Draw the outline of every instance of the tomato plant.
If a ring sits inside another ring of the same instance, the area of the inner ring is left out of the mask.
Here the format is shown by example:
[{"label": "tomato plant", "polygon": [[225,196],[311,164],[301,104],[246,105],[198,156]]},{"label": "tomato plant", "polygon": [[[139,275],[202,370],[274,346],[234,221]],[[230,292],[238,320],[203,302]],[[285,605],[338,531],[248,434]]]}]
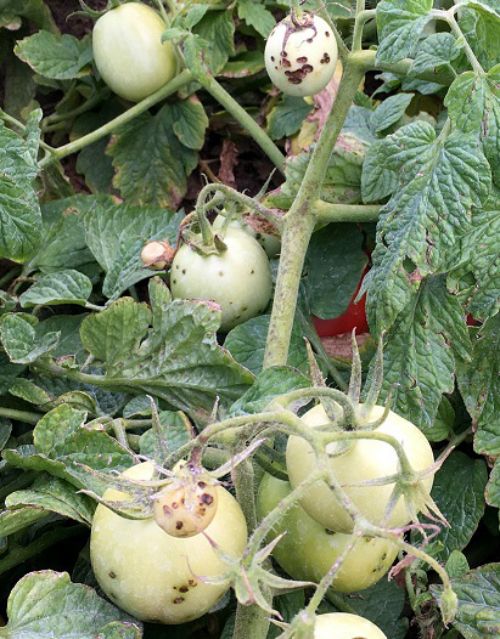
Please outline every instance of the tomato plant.
[{"label": "tomato plant", "polygon": [[500,16],[494,0],[277,1],[89,0],[77,3],[42,0],[0,2],[0,616],[0,639],[92,638],[170,639],[297,639],[349,629],[355,615],[355,638],[381,633],[391,639],[497,639],[500,634],[498,357],[499,313],[499,104]]}]

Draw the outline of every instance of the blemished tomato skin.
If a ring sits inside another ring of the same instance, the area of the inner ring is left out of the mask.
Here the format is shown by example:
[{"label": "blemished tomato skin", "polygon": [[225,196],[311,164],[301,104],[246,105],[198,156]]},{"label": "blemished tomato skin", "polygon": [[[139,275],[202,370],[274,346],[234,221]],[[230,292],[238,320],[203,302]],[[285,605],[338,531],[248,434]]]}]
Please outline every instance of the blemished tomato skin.
[{"label": "blemished tomato skin", "polygon": [[[384,522],[386,508],[394,487],[393,483],[376,486],[359,486],[360,482],[394,475],[399,472],[399,462],[396,452],[389,443],[360,438],[343,454],[330,457],[330,465],[337,479],[357,507],[368,520],[377,525],[384,523],[390,527],[399,527],[407,524],[412,520],[406,504],[402,496],[397,502],[388,519]],[[353,528],[353,521],[325,482],[320,481],[313,484],[305,493],[300,502],[308,514],[328,529],[349,534]],[[423,472],[434,463],[433,450],[421,431],[409,421],[390,411],[386,419],[375,431],[395,437],[401,443],[414,470]],[[291,484],[294,488],[316,470],[316,458],[311,445],[299,436],[291,436],[288,441],[286,453],[287,470]],[[319,404],[302,416],[303,421],[311,427],[327,424],[329,420],[322,406]],[[384,414],[383,406],[374,406],[369,414],[363,416],[365,423],[374,422]],[[430,493],[433,482],[433,475],[429,475],[422,482],[426,492]],[[364,407],[361,403],[357,410],[361,413]]]},{"label": "blemished tomato skin", "polygon": [[[296,503],[283,517],[273,531],[271,539],[286,531],[286,533],[273,550],[273,556],[282,569],[295,579],[319,582],[352,541],[352,535],[330,532],[308,515],[300,505]],[[365,589],[373,585],[387,573],[398,553],[398,547],[393,543],[385,539],[364,537],[357,540],[332,581],[332,589],[339,592],[349,593]],[[289,483],[266,474],[260,483],[257,501],[258,514],[261,519],[277,506],[292,490]]]},{"label": "blemished tomato skin", "polygon": [[[229,587],[229,583],[218,585],[203,583],[198,577],[219,576],[227,571],[227,565],[218,557],[205,536],[200,534],[187,538],[176,538],[163,531],[152,518],[145,520],[133,520],[122,518],[101,504],[96,509],[92,525],[90,545],[91,562],[96,577],[101,587],[113,603],[140,620],[168,624],[180,624],[200,617],[213,607]],[[247,529],[245,519],[239,505],[228,491],[218,485],[218,501],[217,512],[204,532],[227,554],[234,557],[240,557],[247,542]],[[154,467],[150,461],[129,468],[123,475],[130,478],[147,480],[152,478]],[[127,500],[126,494],[109,488],[103,496],[108,500]]]},{"label": "blemished tomato skin", "polygon": [[152,94],[173,78],[177,71],[177,59],[173,45],[167,41],[162,44],[161,37],[167,27],[161,17],[152,8],[141,3],[129,2],[109,11],[99,18],[95,24],[92,36],[93,53],[96,66],[105,83],[120,97],[133,102],[137,102]]},{"label": "blemished tomato skin", "polygon": [[374,624],[366,618],[356,615],[348,613],[328,613],[316,616],[314,632],[314,639],[388,639],[386,635]]},{"label": "blemished tomato skin", "polygon": [[256,240],[240,228],[228,227],[223,239],[228,249],[222,253],[205,256],[198,253],[187,244],[182,245],[177,252],[171,267],[170,284],[171,291],[174,298],[211,300],[219,304],[222,311],[221,330],[226,331],[251,318],[264,312],[270,300],[272,291],[272,278],[269,260],[264,250]]},{"label": "blemished tomato skin", "polygon": [[304,23],[303,29],[294,24],[290,15],[277,24],[269,36],[266,44],[264,57],[267,71],[270,78],[274,85],[287,95],[296,96],[312,96],[324,89],[333,76],[336,66],[338,53],[336,40],[330,26],[319,16],[308,14],[308,19],[304,13],[300,20]]}]

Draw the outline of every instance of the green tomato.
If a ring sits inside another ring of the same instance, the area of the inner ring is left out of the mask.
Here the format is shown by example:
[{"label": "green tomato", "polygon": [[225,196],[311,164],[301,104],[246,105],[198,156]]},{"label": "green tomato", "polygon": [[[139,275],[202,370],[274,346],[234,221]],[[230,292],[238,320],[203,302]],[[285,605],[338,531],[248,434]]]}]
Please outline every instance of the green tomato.
[{"label": "green tomato", "polygon": [[[227,565],[219,558],[204,533],[185,538],[173,537],[162,530],[153,518],[145,520],[130,520],[117,515],[103,505],[98,505],[93,519],[90,544],[91,563],[98,582],[103,590],[115,604],[138,619],[167,624],[180,624],[200,617],[213,607],[229,587],[229,583],[217,585],[205,583],[199,578],[219,576],[227,570]],[[217,512],[205,531],[224,553],[235,558],[241,556],[247,540],[247,531],[245,519],[239,505],[229,492],[218,485]],[[154,467],[150,461],[129,468],[122,476],[146,481],[153,477]],[[112,501],[128,500],[128,495],[110,488],[104,495],[104,499]]]},{"label": "green tomato", "polygon": [[152,8],[138,2],[129,2],[109,11],[99,18],[95,24],[92,37],[94,59],[97,68],[105,83],[118,95],[130,101],[137,102],[154,93],[175,76],[177,69],[177,59],[173,45],[169,41],[162,44],[161,37],[167,27],[161,17]]},{"label": "green tomato", "polygon": [[[330,466],[341,485],[365,518],[375,524],[382,524],[387,506],[394,487],[393,483],[375,486],[352,486],[361,482],[393,475],[399,472],[398,456],[392,446],[384,442],[366,439],[357,440],[345,453],[330,458]],[[352,533],[353,520],[336,498],[333,492],[324,481],[318,481],[306,491],[300,502],[307,513],[324,526],[337,532]],[[390,411],[386,419],[375,431],[395,437],[401,444],[413,469],[418,472],[427,469],[434,463],[434,456],[429,443],[421,431],[409,421]],[[316,457],[310,444],[300,437],[294,435],[288,439],[286,462],[290,482],[294,488],[316,470]],[[401,497],[396,503],[386,523],[390,527],[404,526],[412,520],[405,500]],[[326,424],[329,420],[320,403],[302,417],[305,424],[314,427]],[[359,405],[357,409],[365,423],[374,422],[384,414],[383,406],[374,406],[369,414],[363,415],[363,405]],[[430,475],[422,481],[426,494],[430,494],[434,477]],[[424,498],[417,505],[417,512],[424,506]],[[332,453],[336,445],[331,445]]]},{"label": "green tomato", "polygon": [[386,635],[374,624],[367,619],[357,615],[346,613],[329,613],[317,616],[314,629],[314,639],[387,639]]},{"label": "green tomato", "polygon": [[171,266],[170,287],[174,298],[211,300],[220,305],[222,313],[221,330],[226,331],[256,315],[263,313],[269,302],[272,291],[271,271],[269,261],[264,251],[257,241],[241,229],[229,227],[223,239],[228,249],[221,253],[205,256],[198,253],[187,244],[182,245],[177,252]]},{"label": "green tomato", "polygon": [[[272,538],[282,533],[286,533],[273,551],[273,557],[285,572],[295,579],[319,582],[352,541],[352,535],[332,532],[326,529],[306,513],[301,505],[297,504],[288,510],[273,531]],[[333,590],[346,593],[362,590],[373,585],[388,572],[398,553],[398,547],[390,541],[379,538],[362,537],[356,541],[334,578],[332,585]],[[291,485],[270,475],[264,475],[259,488],[257,503],[259,517],[262,518],[277,506],[291,491]]]},{"label": "green tomato", "polygon": [[338,53],[336,40],[331,28],[325,20],[318,16],[308,13],[303,13],[298,25],[289,15],[275,26],[267,41],[264,54],[266,69],[273,84],[286,94],[293,96],[312,96],[324,89],[333,76],[335,71]]},{"label": "green tomato", "polygon": [[[281,247],[281,239],[276,236],[261,232],[257,232],[250,224],[240,219],[233,219],[228,226],[230,228],[237,228],[244,231],[257,240],[264,249],[269,258],[275,257],[279,254]],[[215,219],[213,223],[214,230],[221,230],[225,222],[224,214],[219,214]]]}]

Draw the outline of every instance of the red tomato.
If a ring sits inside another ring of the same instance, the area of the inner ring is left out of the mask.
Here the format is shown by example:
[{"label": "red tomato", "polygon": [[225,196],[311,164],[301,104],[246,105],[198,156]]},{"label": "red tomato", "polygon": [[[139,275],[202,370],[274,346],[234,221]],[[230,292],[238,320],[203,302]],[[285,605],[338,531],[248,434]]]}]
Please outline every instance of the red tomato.
[{"label": "red tomato", "polygon": [[353,303],[359,291],[364,276],[368,269],[367,267],[345,312],[337,317],[329,319],[320,319],[314,316],[312,318],[315,327],[320,337],[329,337],[351,332],[355,327],[357,334],[367,333],[369,329],[366,314],[366,296],[365,294],[357,304]]}]

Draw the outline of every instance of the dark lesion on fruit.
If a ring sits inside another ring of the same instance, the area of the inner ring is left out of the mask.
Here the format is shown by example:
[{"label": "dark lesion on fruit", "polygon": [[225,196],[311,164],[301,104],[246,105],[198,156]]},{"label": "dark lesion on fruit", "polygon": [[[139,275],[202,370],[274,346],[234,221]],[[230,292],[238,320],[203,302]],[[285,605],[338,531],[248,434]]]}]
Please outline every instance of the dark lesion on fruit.
[{"label": "dark lesion on fruit", "polygon": [[290,84],[294,84],[296,85],[301,84],[308,74],[314,70],[313,66],[309,64],[303,64],[300,68],[293,71],[286,71],[285,74]]},{"label": "dark lesion on fruit", "polygon": [[178,520],[175,525],[176,530],[182,530],[183,526],[183,522]]},{"label": "dark lesion on fruit", "polygon": [[321,64],[326,64],[330,63],[331,59],[329,54],[326,51],[323,55],[323,56],[320,61]]},{"label": "dark lesion on fruit", "polygon": [[117,574],[112,570],[110,570],[108,574],[108,575],[111,579],[115,579],[117,578]]},{"label": "dark lesion on fruit", "polygon": [[210,505],[212,504],[214,500],[213,496],[207,493],[203,493],[200,497],[200,502],[205,505]]},{"label": "dark lesion on fruit", "polygon": [[173,604],[180,604],[184,602],[185,601],[185,597],[180,596],[178,597],[177,597],[172,600]]},{"label": "dark lesion on fruit", "polygon": [[302,56],[298,58],[297,59],[297,63],[301,64],[309,62],[307,56]]}]

